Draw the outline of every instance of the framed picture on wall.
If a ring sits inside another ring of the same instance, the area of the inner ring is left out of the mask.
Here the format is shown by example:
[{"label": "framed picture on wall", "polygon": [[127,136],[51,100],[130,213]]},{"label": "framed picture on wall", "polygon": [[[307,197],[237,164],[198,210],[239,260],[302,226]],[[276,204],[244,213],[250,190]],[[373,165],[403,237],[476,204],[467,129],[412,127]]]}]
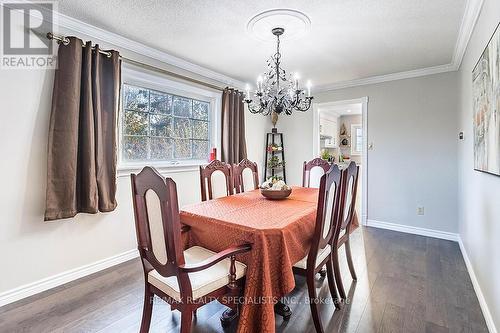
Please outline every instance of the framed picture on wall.
[{"label": "framed picture on wall", "polygon": [[473,94],[473,126],[474,148],[474,169],[500,176],[500,33],[499,24],[496,28],[486,47],[472,72]]}]

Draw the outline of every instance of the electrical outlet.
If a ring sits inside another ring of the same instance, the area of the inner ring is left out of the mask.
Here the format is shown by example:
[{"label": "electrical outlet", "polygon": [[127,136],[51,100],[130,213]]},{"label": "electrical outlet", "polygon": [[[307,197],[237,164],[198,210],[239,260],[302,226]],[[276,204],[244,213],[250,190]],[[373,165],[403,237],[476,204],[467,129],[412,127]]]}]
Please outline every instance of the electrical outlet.
[{"label": "electrical outlet", "polygon": [[417,207],[417,215],[424,215],[424,207]]}]

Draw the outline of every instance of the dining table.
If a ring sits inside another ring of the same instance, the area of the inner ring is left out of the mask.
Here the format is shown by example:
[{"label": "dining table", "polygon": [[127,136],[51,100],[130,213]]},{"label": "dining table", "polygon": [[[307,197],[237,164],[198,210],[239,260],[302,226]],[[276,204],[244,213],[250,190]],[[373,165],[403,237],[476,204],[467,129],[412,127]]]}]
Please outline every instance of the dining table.
[{"label": "dining table", "polygon": [[[245,285],[237,332],[275,332],[275,318],[274,305],[284,296],[293,290],[295,282],[292,266],[307,255],[313,237],[318,197],[318,188],[292,187],[292,194],[284,200],[270,200],[263,197],[259,189],[184,206],[180,212],[181,223],[190,226],[185,246],[202,246],[216,252],[222,251],[230,246],[249,243],[253,246],[249,252],[238,255],[236,259],[247,265]],[[358,225],[356,217],[352,229]]]}]

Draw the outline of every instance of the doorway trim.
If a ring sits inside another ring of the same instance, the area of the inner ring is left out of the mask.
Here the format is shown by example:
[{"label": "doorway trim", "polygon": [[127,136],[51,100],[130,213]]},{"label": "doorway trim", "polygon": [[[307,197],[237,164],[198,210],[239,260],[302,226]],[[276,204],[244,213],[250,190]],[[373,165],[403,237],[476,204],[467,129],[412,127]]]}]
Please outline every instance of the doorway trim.
[{"label": "doorway trim", "polygon": [[336,106],[347,104],[353,104],[362,103],[362,116],[363,138],[362,167],[362,194],[361,217],[361,224],[366,226],[368,217],[368,150],[369,146],[368,141],[368,104],[369,98],[366,96],[357,99],[341,100],[322,103],[313,103],[313,140],[312,144],[313,150],[313,156],[316,157],[320,155],[320,134],[319,136],[320,118],[319,113],[321,108]]}]

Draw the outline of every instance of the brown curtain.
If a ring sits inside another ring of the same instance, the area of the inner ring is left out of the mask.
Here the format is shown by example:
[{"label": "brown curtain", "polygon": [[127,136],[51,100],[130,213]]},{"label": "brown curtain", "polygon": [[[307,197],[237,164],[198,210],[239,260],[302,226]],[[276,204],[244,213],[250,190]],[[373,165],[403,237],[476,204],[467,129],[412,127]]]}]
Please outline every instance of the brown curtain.
[{"label": "brown curtain", "polygon": [[223,90],[222,103],[222,136],[221,159],[227,163],[238,163],[247,156],[245,133],[244,111],[243,94],[237,90],[227,88]]},{"label": "brown curtain", "polygon": [[61,44],[58,51],[58,68],[55,75],[49,131],[47,182],[45,221],[72,217],[79,213],[92,213],[113,211],[117,204],[115,199],[116,187],[116,139],[117,117],[119,106],[121,66],[118,52],[110,50],[111,56],[99,53],[98,45],[93,49],[90,41],[82,48],[82,40],[70,36],[70,43],[66,46]]}]

